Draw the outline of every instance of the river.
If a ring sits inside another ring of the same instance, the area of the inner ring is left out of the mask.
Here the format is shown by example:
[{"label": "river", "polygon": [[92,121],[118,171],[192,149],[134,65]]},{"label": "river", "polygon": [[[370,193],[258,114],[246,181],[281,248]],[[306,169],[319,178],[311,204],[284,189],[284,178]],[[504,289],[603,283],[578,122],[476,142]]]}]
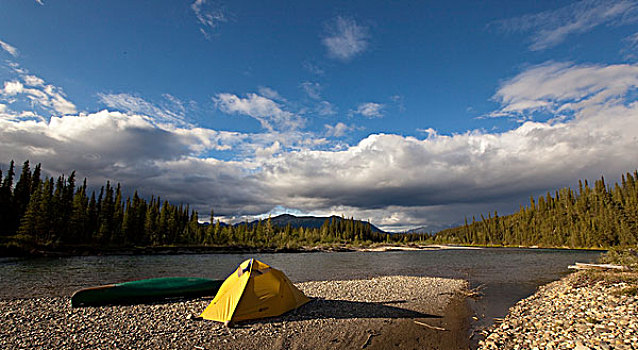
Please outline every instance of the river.
[{"label": "river", "polygon": [[77,288],[154,277],[179,276],[191,276],[224,279],[242,261],[253,257],[284,271],[292,281],[299,282],[315,280],[358,279],[384,275],[407,275],[461,278],[469,281],[472,287],[482,285],[483,298],[472,306],[480,318],[479,323],[489,324],[494,317],[503,317],[509,308],[519,300],[532,294],[538,286],[560,278],[569,272],[567,266],[576,262],[594,262],[601,252],[576,250],[486,248],[482,249],[458,249],[380,252],[334,252],[288,253],[221,254],[153,255],[124,255],[47,258],[0,258],[0,299],[45,296],[68,296]]}]

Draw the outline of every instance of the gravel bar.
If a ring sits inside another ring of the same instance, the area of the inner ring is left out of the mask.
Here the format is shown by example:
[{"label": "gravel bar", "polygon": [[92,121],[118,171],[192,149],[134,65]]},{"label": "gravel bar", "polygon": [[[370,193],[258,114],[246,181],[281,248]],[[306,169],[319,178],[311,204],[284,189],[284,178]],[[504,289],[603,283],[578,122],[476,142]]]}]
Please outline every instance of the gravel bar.
[{"label": "gravel bar", "polygon": [[133,349],[154,348],[177,349],[365,349],[404,348],[468,349],[469,311],[463,295],[467,288],[467,281],[425,277],[390,276],[361,280],[307,282],[296,284],[313,301],[280,317],[243,323],[229,329],[217,322],[196,319],[212,298],[139,305],[71,308],[69,297],[52,297],[0,300],[0,311],[3,317],[0,335],[0,349]]},{"label": "gravel bar", "polygon": [[481,341],[479,349],[638,349],[638,299],[635,292],[636,284],[620,281],[614,278],[607,278],[594,282],[590,282],[585,272],[577,272],[560,280],[540,287],[536,293],[528,298],[518,302],[500,324],[496,324],[490,328],[485,339]]}]

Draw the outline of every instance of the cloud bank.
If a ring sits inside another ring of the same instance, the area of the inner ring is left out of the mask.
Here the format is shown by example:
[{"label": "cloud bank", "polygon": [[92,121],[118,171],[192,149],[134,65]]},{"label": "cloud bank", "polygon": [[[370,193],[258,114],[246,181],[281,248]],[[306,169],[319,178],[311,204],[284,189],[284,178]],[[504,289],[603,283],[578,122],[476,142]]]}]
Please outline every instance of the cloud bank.
[{"label": "cloud bank", "polygon": [[[429,129],[427,137],[419,138],[394,134],[372,134],[351,145],[328,141],[323,137],[340,137],[353,128],[343,123],[326,124],[322,135],[301,131],[304,119],[287,108],[274,90],[248,94],[243,97],[228,93],[217,94],[213,99],[218,109],[230,118],[242,115],[257,119],[264,130],[250,134],[217,131],[188,124],[165,122],[175,115],[140,98],[124,94],[99,96],[110,109],[88,114],[70,114],[49,118],[21,118],[20,100],[52,101],[56,89],[36,76],[26,74],[3,84],[2,99],[14,101],[0,108],[0,146],[2,161],[30,159],[34,163],[41,162],[52,175],[75,169],[97,185],[108,179],[120,182],[145,194],[155,193],[174,202],[189,203],[203,214],[213,207],[220,217],[230,220],[263,214],[281,207],[304,213],[321,215],[344,214],[370,220],[384,229],[399,230],[420,226],[436,229],[488,210],[513,210],[530,195],[572,184],[580,178],[596,178],[603,174],[613,177],[636,168],[635,151],[638,147],[638,107],[635,95],[638,84],[638,65],[578,65],[570,63],[548,62],[524,70],[500,85],[493,98],[501,105],[492,115],[514,117],[524,122],[505,132],[472,131],[448,136]],[[214,157],[215,152],[235,152],[236,157]],[[373,117],[375,108],[365,108],[359,105],[361,115],[368,109]]]}]

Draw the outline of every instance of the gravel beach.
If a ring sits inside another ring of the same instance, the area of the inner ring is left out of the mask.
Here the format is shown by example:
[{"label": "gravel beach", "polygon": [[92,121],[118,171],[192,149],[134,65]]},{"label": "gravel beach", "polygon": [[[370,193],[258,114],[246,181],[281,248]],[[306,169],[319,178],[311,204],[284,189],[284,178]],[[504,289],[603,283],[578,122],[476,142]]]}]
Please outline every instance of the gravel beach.
[{"label": "gravel beach", "polygon": [[636,294],[636,279],[619,278],[613,273],[603,274],[594,279],[585,272],[578,272],[541,287],[536,293],[528,298],[518,302],[504,319],[490,328],[486,337],[478,349],[638,349],[638,298]]},{"label": "gravel beach", "polygon": [[197,349],[381,349],[389,348],[408,349],[467,349],[470,311],[463,296],[468,287],[466,281],[440,278],[397,276],[390,276],[361,280],[307,282],[296,284],[312,301],[298,309],[280,317],[243,323],[229,329],[218,323],[195,319],[210,302],[210,298],[143,305],[71,308],[69,297],[56,297],[0,300],[0,308],[3,318],[0,335],[0,349],[78,349],[82,348],[105,349],[142,349],[146,348]]}]

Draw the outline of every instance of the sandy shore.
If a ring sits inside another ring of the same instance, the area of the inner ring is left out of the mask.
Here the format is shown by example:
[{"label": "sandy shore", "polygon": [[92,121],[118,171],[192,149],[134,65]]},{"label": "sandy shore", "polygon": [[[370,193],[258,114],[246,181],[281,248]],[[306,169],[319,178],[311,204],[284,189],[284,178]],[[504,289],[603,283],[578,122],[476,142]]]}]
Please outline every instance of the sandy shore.
[{"label": "sandy shore", "polygon": [[580,350],[595,349],[638,349],[638,279],[635,275],[612,273],[604,273],[600,275],[592,275],[585,272],[577,272],[560,280],[540,287],[537,293],[517,303],[502,322],[496,324],[489,329],[486,339],[482,341],[480,349],[576,349]]},{"label": "sandy shore", "polygon": [[157,304],[125,306],[91,307],[71,309],[69,297],[0,300],[0,311],[4,318],[0,326],[0,349],[40,348],[49,349],[111,348],[132,349],[154,348],[189,349],[368,349],[467,349],[469,345],[468,333],[470,312],[461,294],[467,289],[466,281],[437,278],[393,276],[375,278],[368,280],[305,282],[296,285],[314,300],[292,312],[277,318],[240,324],[230,330],[216,322],[193,319],[209,304],[210,298]]}]

